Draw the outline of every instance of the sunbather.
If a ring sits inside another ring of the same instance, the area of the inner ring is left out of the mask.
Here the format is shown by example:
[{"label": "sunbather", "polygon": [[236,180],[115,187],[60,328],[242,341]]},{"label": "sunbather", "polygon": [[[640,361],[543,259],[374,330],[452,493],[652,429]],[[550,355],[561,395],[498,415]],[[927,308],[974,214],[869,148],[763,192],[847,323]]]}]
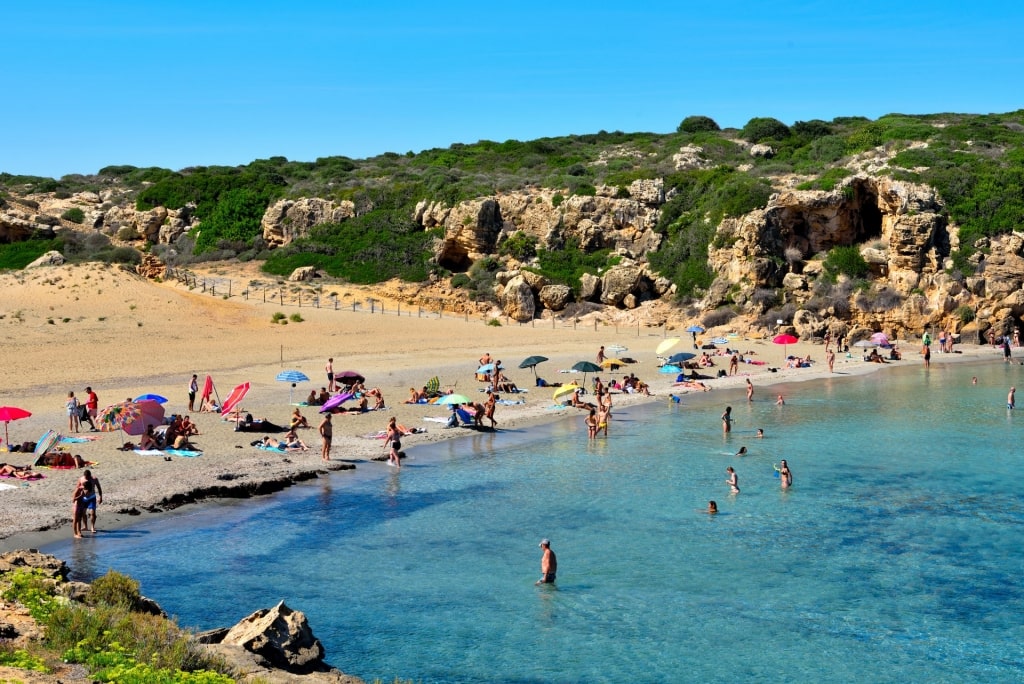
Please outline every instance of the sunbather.
[{"label": "sunbather", "polygon": [[0,476],[7,477],[13,477],[19,479],[34,479],[38,477],[38,475],[32,471],[30,466],[16,466],[4,463],[5,464],[0,464]]},{"label": "sunbather", "polygon": [[293,411],[290,422],[290,428],[293,430],[300,427],[309,428],[310,426],[306,418],[301,413],[297,406]]}]

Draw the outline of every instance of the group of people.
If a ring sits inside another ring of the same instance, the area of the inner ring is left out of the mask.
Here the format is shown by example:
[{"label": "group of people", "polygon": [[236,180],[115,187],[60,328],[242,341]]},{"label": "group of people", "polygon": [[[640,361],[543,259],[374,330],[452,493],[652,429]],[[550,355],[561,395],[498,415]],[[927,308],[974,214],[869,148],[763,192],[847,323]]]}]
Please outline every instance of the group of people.
[{"label": "group of people", "polygon": [[68,419],[68,432],[80,432],[82,422],[88,422],[92,431],[98,431],[94,421],[98,416],[98,397],[91,387],[85,387],[85,402],[80,402],[73,391],[69,391],[65,407]]}]

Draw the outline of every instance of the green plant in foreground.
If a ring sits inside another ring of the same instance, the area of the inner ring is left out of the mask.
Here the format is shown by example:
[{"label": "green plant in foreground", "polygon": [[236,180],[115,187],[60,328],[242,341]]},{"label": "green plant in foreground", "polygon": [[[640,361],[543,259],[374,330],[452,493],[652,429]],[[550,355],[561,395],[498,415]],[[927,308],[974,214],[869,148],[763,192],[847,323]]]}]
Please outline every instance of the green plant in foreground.
[{"label": "green plant in foreground", "polygon": [[281,312],[276,312],[272,314],[271,321],[274,324],[279,324],[287,318],[285,314]]},{"label": "green plant in foreground", "polygon": [[1,595],[5,600],[15,601],[26,607],[33,618],[40,622],[45,622],[49,617],[56,604],[54,582],[38,571],[19,571],[6,575],[8,585]]},{"label": "green plant in foreground", "polygon": [[85,217],[84,211],[81,208],[73,207],[65,211],[61,216],[61,218],[70,222],[78,224],[83,224]]},{"label": "green plant in foreground", "polygon": [[23,649],[11,649],[6,645],[0,645],[0,665],[46,673],[50,672],[43,660],[29,653]]},{"label": "green plant in foreground", "polygon": [[288,318],[292,322],[299,323],[305,320],[299,313],[294,313]]}]

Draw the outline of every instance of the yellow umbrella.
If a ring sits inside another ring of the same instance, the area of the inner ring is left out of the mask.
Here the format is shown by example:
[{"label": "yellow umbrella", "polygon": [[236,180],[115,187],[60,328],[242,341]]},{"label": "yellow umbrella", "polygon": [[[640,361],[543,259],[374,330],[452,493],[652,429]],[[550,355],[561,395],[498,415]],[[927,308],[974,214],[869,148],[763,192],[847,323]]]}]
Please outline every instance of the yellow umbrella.
[{"label": "yellow umbrella", "polygon": [[681,341],[680,338],[668,338],[659,344],[656,349],[656,355],[662,355]]},{"label": "yellow umbrella", "polygon": [[623,361],[619,359],[611,358],[606,358],[600,365],[604,368],[613,368],[620,367],[625,365]]},{"label": "yellow umbrella", "polygon": [[555,390],[553,395],[553,399],[557,401],[562,397],[571,394],[577,390],[580,387],[574,383],[568,385],[564,385],[560,387]]}]

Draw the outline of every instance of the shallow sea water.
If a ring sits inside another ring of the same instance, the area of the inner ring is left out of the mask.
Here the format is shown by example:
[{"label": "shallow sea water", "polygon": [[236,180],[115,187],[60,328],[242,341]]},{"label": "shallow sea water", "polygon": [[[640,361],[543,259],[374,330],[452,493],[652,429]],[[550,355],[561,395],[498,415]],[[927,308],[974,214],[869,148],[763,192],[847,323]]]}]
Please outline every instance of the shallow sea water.
[{"label": "shallow sea water", "polygon": [[[1024,504],[1019,474],[1024,411],[1005,410],[1007,388],[1024,380],[1024,368],[995,364],[898,368],[864,377],[759,389],[751,405],[737,389],[619,412],[607,439],[588,444],[580,416],[542,429],[482,435],[421,450],[398,472],[377,463],[259,500],[197,508],[146,525],[45,549],[67,559],[79,576],[95,576],[112,567],[140,579],[144,591],[186,625],[207,628],[232,624],[251,611],[280,601],[306,613],[332,664],[370,681],[397,677],[423,682],[1007,682],[1024,680]],[[541,537],[549,537],[560,562],[557,586],[537,587]],[[794,474],[794,489],[783,492],[771,466],[786,457]],[[735,432],[723,438],[719,416],[727,403],[734,406]],[[727,465],[737,468],[742,493],[732,497],[725,482]],[[719,503],[718,516],[702,514],[709,498]],[[780,390],[788,404],[773,404]],[[742,444],[751,455],[733,456]]]}]

